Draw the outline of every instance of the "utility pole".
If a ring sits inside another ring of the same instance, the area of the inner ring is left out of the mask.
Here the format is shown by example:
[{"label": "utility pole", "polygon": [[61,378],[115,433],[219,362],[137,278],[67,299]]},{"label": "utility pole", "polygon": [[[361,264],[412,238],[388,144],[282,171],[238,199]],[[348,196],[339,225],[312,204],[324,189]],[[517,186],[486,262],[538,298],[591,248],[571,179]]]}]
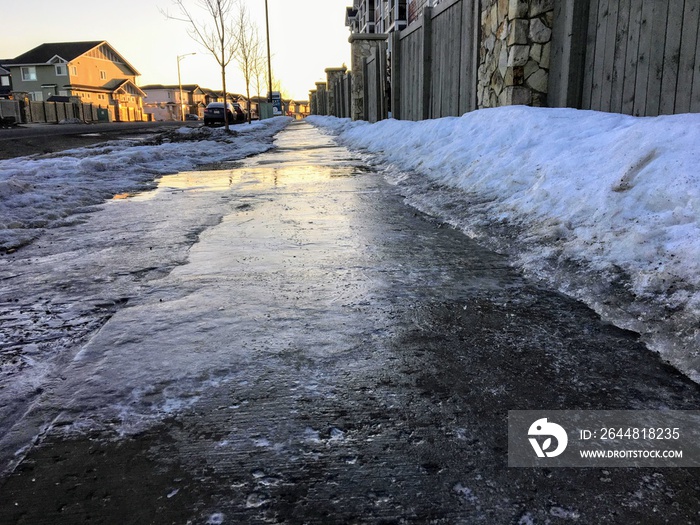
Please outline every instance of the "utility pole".
[{"label": "utility pole", "polygon": [[265,0],[266,31],[267,39],[267,48],[268,70],[268,102],[272,102],[272,84],[271,63],[270,42],[269,19],[268,4],[268,0]]}]

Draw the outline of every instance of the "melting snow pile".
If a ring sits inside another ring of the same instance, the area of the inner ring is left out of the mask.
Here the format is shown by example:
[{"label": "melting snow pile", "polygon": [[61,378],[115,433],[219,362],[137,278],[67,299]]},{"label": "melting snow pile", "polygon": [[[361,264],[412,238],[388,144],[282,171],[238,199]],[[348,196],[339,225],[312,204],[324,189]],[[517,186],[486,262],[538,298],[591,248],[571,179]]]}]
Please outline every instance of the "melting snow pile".
[{"label": "melting snow pile", "polygon": [[150,189],[155,178],[167,174],[190,170],[201,165],[235,160],[265,151],[272,146],[272,137],[289,123],[288,118],[277,118],[235,127],[233,135],[226,135],[223,129],[195,128],[182,128],[174,134],[171,141],[156,145],[143,145],[127,140],[111,142],[94,147],[81,148],[52,155],[23,157],[0,161],[0,251],[26,244],[38,236],[43,228],[68,224],[75,219],[74,214],[121,193]]},{"label": "melting snow pile", "polygon": [[388,120],[373,124],[316,116],[311,121],[340,135],[341,141],[351,147],[378,154],[411,203],[428,212],[439,215],[472,236],[512,254],[523,269],[557,283],[564,291],[588,302],[604,316],[643,335],[648,344],[695,380],[700,381],[700,122],[700,115],[692,114],[644,118],[588,111],[510,107],[471,112],[461,117],[415,122]]}]

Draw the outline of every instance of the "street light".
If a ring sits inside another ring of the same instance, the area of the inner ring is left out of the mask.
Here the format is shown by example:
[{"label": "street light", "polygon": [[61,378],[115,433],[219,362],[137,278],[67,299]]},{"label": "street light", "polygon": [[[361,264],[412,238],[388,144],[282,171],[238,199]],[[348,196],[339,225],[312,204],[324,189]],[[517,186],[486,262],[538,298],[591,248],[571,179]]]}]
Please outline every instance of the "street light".
[{"label": "street light", "polygon": [[272,102],[272,83],[271,64],[270,41],[269,23],[268,8],[268,0],[265,0],[266,29],[267,43],[268,74],[269,87],[268,96],[268,102]]},{"label": "street light", "polygon": [[180,64],[181,60],[188,56],[196,55],[196,52],[186,54],[177,56],[178,83],[179,87],[179,99],[180,113],[181,121],[185,120],[184,114],[183,99],[183,93],[181,79],[180,68]]}]

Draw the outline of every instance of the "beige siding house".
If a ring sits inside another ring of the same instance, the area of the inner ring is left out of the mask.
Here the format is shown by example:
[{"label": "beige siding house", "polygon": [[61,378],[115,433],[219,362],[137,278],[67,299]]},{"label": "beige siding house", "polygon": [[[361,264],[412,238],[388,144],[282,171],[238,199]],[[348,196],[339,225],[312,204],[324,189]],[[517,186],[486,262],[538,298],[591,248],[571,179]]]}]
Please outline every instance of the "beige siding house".
[{"label": "beige siding house", "polygon": [[106,41],[45,43],[3,64],[11,71],[13,84],[13,96],[17,99],[24,98],[34,101],[45,101],[53,97],[75,97],[84,103],[91,103],[108,109],[112,120],[121,121],[137,121],[144,120],[143,103],[144,92],[136,85],[136,78],[141,74]]}]

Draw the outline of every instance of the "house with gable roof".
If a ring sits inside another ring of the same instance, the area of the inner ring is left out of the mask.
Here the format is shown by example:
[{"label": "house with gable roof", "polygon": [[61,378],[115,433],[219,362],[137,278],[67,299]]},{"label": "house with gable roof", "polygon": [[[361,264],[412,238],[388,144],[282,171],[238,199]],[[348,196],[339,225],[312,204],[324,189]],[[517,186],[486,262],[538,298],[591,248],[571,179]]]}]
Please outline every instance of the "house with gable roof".
[{"label": "house with gable roof", "polygon": [[140,87],[148,97],[144,105],[144,111],[157,121],[172,121],[181,119],[182,115],[195,114],[201,118],[208,101],[208,90],[195,84],[171,85],[153,84]]},{"label": "house with gable roof", "polygon": [[141,74],[106,41],[45,43],[3,64],[11,73],[14,98],[24,98],[34,101],[46,101],[53,97],[75,97],[83,103],[90,103],[109,109],[111,120],[122,121],[139,121],[144,119],[143,104],[144,92],[136,85],[136,77]]}]

